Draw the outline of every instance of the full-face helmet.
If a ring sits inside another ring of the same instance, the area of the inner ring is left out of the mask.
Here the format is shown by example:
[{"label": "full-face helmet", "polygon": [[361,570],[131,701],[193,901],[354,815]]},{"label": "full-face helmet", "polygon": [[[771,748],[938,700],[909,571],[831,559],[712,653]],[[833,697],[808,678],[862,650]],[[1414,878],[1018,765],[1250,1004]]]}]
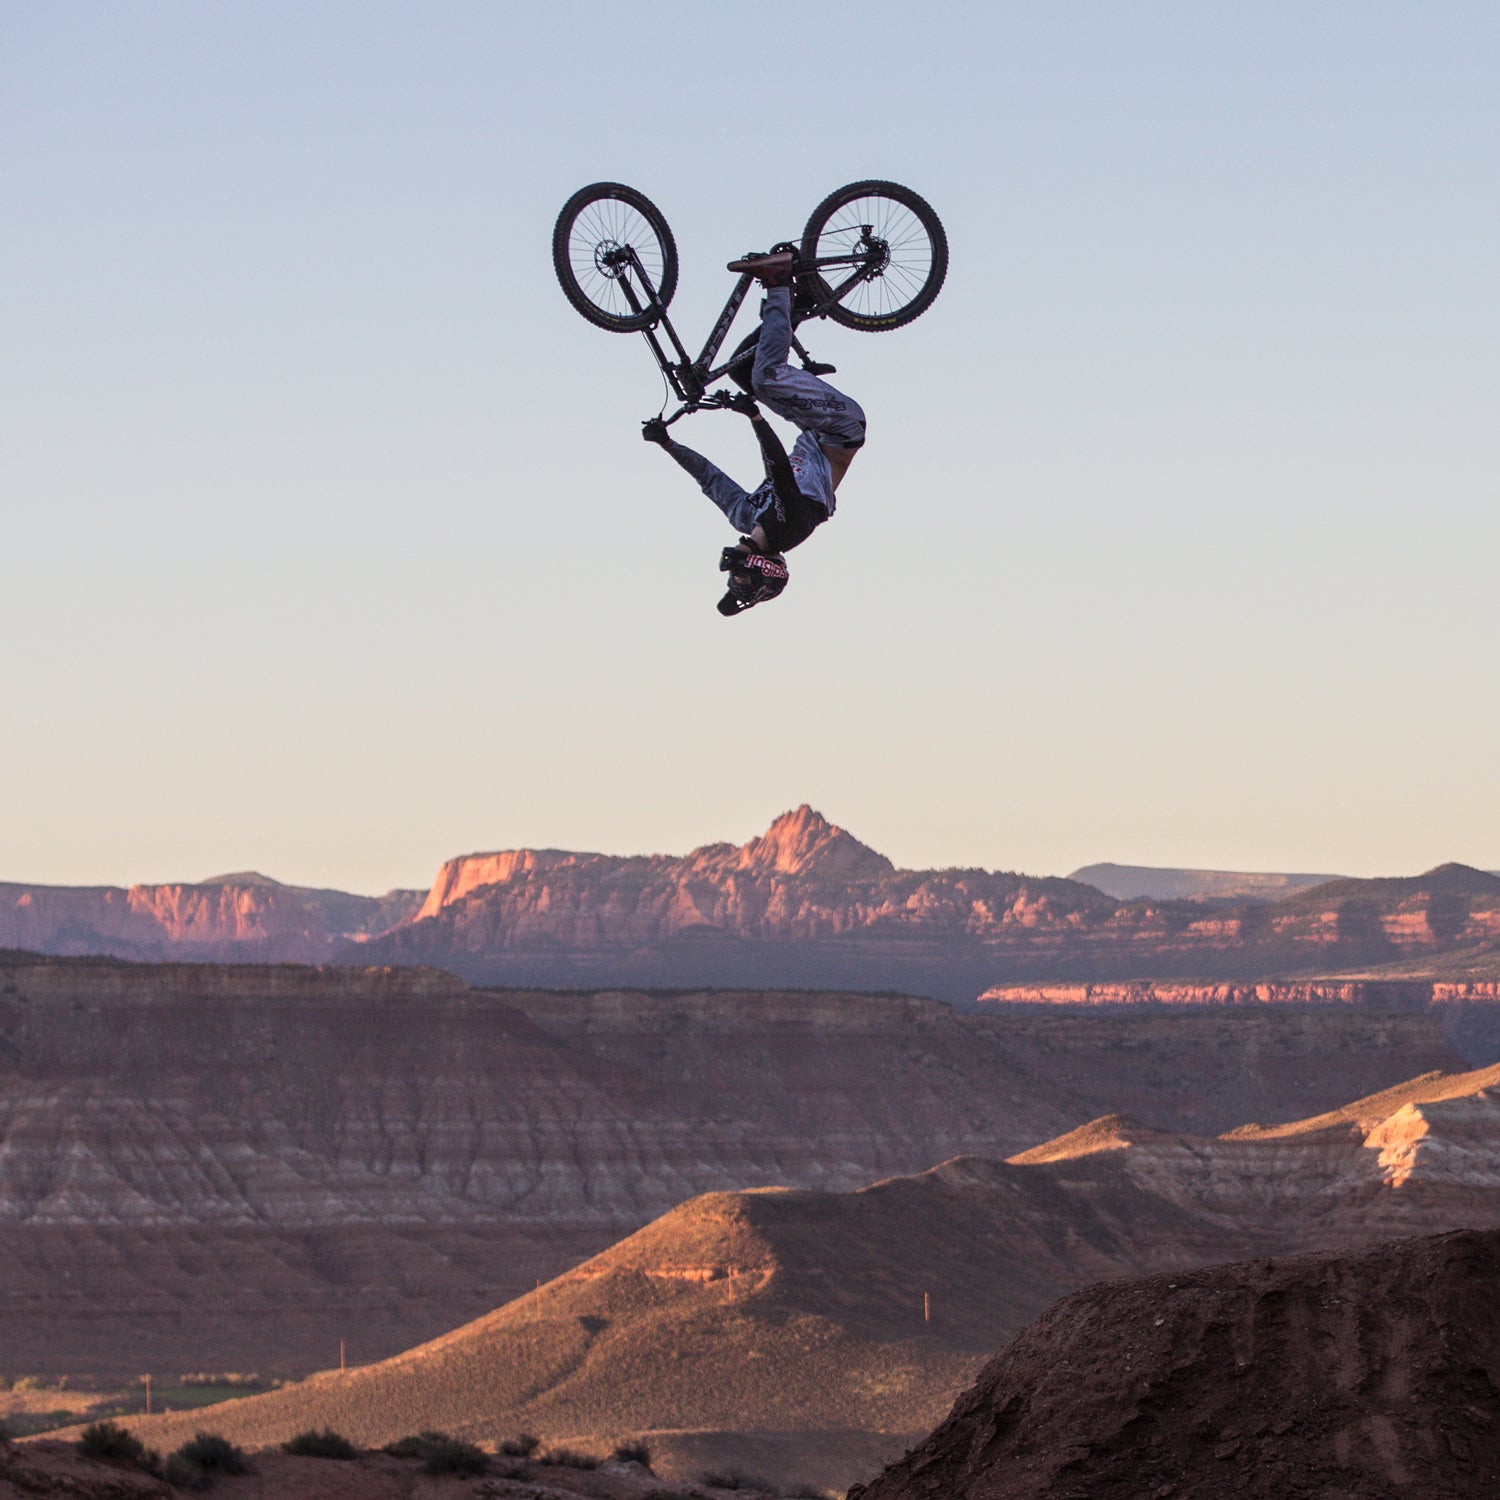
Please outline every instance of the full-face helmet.
[{"label": "full-face helmet", "polygon": [[742,537],[738,545],[726,547],[721,552],[719,570],[728,574],[727,591],[716,607],[725,616],[735,615],[778,596],[785,588],[789,579],[789,571],[784,555],[777,553],[762,553],[747,537]]}]

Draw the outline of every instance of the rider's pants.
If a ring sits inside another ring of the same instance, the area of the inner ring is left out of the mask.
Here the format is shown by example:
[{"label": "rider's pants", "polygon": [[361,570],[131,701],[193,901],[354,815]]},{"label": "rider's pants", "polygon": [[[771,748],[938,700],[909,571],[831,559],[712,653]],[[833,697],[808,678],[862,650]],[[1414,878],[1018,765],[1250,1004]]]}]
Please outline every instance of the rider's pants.
[{"label": "rider's pants", "polygon": [[787,363],[793,334],[791,314],[791,287],[780,287],[767,290],[752,372],[752,386],[755,397],[797,427],[816,436],[820,444],[849,451],[860,447],[866,438],[866,417],[860,405],[815,375]]},{"label": "rider's pants", "polygon": [[[790,288],[772,288],[766,296],[752,374],[753,392],[760,402],[802,429],[789,457],[801,489],[812,505],[831,515],[834,508],[832,473],[822,447],[855,450],[865,442],[866,420],[862,407],[818,377],[787,363],[792,333]],[[704,456],[674,441],[667,451],[694,479],[740,534],[749,534],[776,504],[769,481],[749,493]]]}]

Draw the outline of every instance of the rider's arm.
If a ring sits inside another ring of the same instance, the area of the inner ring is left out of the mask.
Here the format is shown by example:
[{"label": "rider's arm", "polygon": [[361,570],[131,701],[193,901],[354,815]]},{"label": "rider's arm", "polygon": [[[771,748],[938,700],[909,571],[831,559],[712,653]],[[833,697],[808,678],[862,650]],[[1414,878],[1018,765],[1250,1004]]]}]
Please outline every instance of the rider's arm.
[{"label": "rider's arm", "polygon": [[670,440],[660,446],[699,484],[703,491],[725,515],[736,529],[744,533],[754,527],[757,518],[748,493],[708,459],[694,450]]},{"label": "rider's arm", "polygon": [[784,507],[797,505],[800,499],[800,489],[785,449],[774,431],[757,410],[750,418],[753,430],[759,443],[766,473]]}]

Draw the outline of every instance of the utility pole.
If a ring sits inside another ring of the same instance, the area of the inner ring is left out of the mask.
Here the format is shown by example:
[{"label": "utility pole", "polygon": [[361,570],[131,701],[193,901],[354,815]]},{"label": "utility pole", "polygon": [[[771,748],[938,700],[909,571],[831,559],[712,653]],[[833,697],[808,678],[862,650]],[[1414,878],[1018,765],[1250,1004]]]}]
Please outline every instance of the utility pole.
[{"label": "utility pole", "polygon": [[148,1416],[152,1414],[151,1375],[147,1374],[143,1377],[145,1389],[145,1414]]},{"label": "utility pole", "polygon": [[340,1360],[340,1369],[341,1373],[346,1372],[346,1351],[345,1340],[341,1338],[339,1342]]},{"label": "utility pole", "polygon": [[931,1319],[930,1298],[930,1294],[924,1291],[923,1296],[924,1323],[930,1323]]}]

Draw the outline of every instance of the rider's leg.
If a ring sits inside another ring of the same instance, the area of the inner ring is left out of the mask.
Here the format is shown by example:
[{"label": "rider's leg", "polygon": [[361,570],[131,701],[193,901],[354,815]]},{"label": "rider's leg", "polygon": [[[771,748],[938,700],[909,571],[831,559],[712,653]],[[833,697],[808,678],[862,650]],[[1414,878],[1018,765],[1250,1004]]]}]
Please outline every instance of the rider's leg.
[{"label": "rider's leg", "polygon": [[777,287],[767,290],[752,372],[753,393],[760,401],[804,431],[814,434],[835,468],[835,478],[841,477],[853,454],[865,442],[866,420],[861,406],[817,376],[787,363],[792,339],[791,288]]},{"label": "rider's leg", "polygon": [[693,477],[703,491],[741,534],[751,533],[757,524],[758,512],[748,493],[708,459],[694,450],[675,442],[669,442],[664,449],[681,467]]}]

